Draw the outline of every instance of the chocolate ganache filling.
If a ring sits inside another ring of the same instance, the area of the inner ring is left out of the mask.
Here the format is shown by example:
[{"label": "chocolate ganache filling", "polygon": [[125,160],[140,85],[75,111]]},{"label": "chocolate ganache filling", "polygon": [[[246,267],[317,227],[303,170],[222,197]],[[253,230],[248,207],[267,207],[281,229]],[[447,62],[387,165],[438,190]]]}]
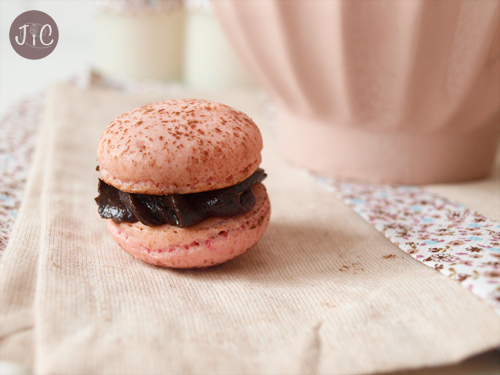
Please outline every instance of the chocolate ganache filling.
[{"label": "chocolate ganache filling", "polygon": [[168,224],[184,228],[194,225],[210,217],[226,217],[233,216],[251,211],[256,201],[252,187],[264,180],[267,176],[262,169],[258,169],[255,173],[239,184],[221,189],[203,192],[187,194],[159,195],[135,194],[123,192],[99,179],[99,196],[95,199],[99,207],[98,212],[102,218],[111,219],[117,223],[127,222],[132,223],[139,221],[148,226],[156,226]]}]

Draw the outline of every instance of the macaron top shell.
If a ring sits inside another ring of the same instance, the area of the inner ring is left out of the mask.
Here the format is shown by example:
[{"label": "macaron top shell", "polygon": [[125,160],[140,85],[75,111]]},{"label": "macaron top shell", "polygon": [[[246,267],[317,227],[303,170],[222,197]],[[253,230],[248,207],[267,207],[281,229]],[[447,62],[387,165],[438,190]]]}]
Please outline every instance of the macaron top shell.
[{"label": "macaron top shell", "polygon": [[129,111],[111,122],[102,135],[97,148],[97,155],[102,179],[107,183],[125,192],[157,195],[184,194],[218,189],[234,185],[243,181],[254,173],[261,162],[262,139],[259,129],[251,119],[243,113],[225,105],[202,100],[185,99],[158,102]]}]

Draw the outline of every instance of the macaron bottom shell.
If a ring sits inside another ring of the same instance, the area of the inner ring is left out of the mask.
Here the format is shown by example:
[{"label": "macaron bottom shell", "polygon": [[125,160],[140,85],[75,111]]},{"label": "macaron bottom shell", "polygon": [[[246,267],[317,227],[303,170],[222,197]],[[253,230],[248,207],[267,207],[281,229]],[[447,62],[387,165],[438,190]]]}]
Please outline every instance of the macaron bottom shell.
[{"label": "macaron bottom shell", "polygon": [[270,202],[264,185],[258,184],[253,187],[253,191],[256,197],[255,207],[248,213],[232,217],[220,218],[210,218],[198,224],[188,228],[181,228],[167,224],[156,227],[148,227],[140,223],[124,223],[118,224],[108,219],[108,229],[114,239],[123,249],[136,258],[151,264],[171,268],[201,268],[220,264],[241,254],[256,244],[264,233],[269,222],[271,211]]}]

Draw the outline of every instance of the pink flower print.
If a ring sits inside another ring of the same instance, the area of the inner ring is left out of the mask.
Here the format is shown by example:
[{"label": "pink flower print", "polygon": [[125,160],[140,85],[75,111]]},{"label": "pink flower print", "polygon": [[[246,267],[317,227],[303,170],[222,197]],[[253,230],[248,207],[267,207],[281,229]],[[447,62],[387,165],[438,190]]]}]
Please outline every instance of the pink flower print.
[{"label": "pink flower print", "polygon": [[[449,232],[441,232],[435,233],[435,235],[440,236],[453,236],[455,233],[451,231]],[[442,229],[439,231],[446,231],[446,229]]]},{"label": "pink flower print", "polygon": [[487,271],[483,273],[484,276],[490,278],[500,278],[500,271]]},{"label": "pink flower print", "polygon": [[459,246],[464,244],[464,241],[460,240],[456,240],[448,242],[449,245],[454,246]]},{"label": "pink flower print", "polygon": [[458,274],[454,277],[460,282],[462,282],[467,279],[470,275],[464,274]]},{"label": "pink flower print", "polygon": [[464,211],[448,211],[446,214],[448,220],[456,222],[463,221],[465,217],[468,213],[468,210]]},{"label": "pink flower print", "polygon": [[485,265],[494,266],[492,267],[498,268],[499,265],[500,267],[500,263],[498,262],[493,262],[489,261],[489,262],[482,263]]},{"label": "pink flower print", "polygon": [[483,250],[482,248],[471,246],[473,247],[469,247],[465,249],[468,251],[473,252],[482,252]]},{"label": "pink flower print", "polygon": [[[469,257],[472,258],[476,259],[481,258],[484,256],[480,254],[468,254]],[[499,257],[500,259],[500,256]]]},{"label": "pink flower print", "polygon": [[453,259],[450,255],[444,254],[435,254],[423,260],[425,261],[444,262],[449,262],[453,261]]},{"label": "pink flower print", "polygon": [[420,224],[420,228],[422,228],[417,232],[426,232],[429,227],[433,226],[433,224]]},{"label": "pink flower print", "polygon": [[429,250],[431,253],[435,253],[440,252],[444,250],[443,248],[429,248]]}]

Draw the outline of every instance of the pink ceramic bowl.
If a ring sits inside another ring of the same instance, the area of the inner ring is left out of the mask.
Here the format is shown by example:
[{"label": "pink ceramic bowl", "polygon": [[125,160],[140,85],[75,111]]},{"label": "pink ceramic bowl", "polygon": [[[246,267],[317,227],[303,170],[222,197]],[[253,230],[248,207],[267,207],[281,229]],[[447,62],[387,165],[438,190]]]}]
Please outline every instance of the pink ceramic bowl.
[{"label": "pink ceramic bowl", "polygon": [[217,14],[231,41],[255,76],[275,101],[277,113],[278,144],[283,154],[294,163],[323,174],[338,177],[384,183],[420,184],[469,180],[486,176],[491,170],[500,134],[499,118],[500,102],[500,5],[499,1],[424,0],[290,1],[268,0],[264,1],[217,1],[213,3]]}]

